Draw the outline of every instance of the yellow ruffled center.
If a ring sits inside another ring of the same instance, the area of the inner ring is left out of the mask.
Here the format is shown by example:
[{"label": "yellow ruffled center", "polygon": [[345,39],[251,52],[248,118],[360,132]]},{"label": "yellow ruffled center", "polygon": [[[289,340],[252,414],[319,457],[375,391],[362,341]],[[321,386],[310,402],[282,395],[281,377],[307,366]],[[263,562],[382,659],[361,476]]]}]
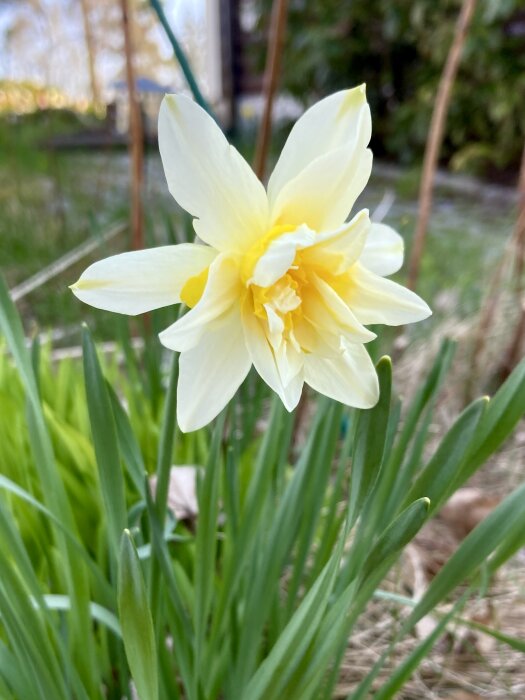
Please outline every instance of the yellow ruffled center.
[{"label": "yellow ruffled center", "polygon": [[[297,227],[286,225],[273,226],[262,238],[261,238],[254,243],[244,255],[240,263],[240,273],[243,283],[246,284],[251,277],[257,262],[267,250],[271,243],[281,235],[288,232],[292,231]],[[189,278],[185,283],[180,293],[180,298],[188,307],[192,308],[198,303],[201,298],[207,283],[209,272],[209,266],[199,273]]]},{"label": "yellow ruffled center", "polygon": [[258,261],[268,249],[271,243],[285,233],[295,230],[296,226],[284,225],[278,225],[272,227],[266,234],[254,243],[243,257],[241,265],[241,275],[242,281],[246,284],[251,277]]},{"label": "yellow ruffled center", "polygon": [[311,288],[308,271],[300,265],[300,251],[296,256],[293,264],[285,274],[271,286],[265,287],[250,285],[247,293],[250,295],[254,313],[263,325],[268,341],[274,350],[278,351],[283,342],[291,344],[297,352],[302,350],[297,334],[303,323],[304,302]]}]

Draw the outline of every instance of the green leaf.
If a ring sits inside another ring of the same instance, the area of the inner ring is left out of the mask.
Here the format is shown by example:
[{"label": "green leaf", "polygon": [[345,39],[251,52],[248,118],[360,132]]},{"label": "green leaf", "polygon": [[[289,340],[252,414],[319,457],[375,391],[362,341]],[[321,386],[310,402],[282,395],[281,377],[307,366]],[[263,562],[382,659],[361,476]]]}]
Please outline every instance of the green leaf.
[{"label": "green leaf", "polygon": [[124,483],[120,460],[114,416],[105,381],[99,363],[95,347],[88,329],[84,325],[83,332],[83,354],[86,395],[102,494],[108,525],[109,540],[115,557],[117,557],[121,534],[126,525],[126,509]]},{"label": "green leaf", "polygon": [[221,451],[220,451],[227,409],[225,409],[216,420],[209,457],[206,465],[204,477],[199,490],[199,516],[198,520],[195,546],[196,550],[195,563],[195,671],[197,675],[202,673],[201,662],[204,655],[204,648],[215,574],[217,542],[217,523],[219,511],[219,488],[222,465]]},{"label": "green leaf", "polygon": [[456,618],[455,622],[487,635],[521,653],[525,653],[525,640],[521,638],[517,638],[475,621],[462,618]]},{"label": "green leaf", "polygon": [[278,451],[278,444],[282,429],[286,427],[288,421],[293,419],[293,415],[287,413],[278,397],[274,395],[271,406],[269,426],[258,449],[249,486],[239,519],[238,534],[233,547],[227,548],[223,566],[222,584],[214,612],[209,639],[209,650],[205,665],[208,669],[212,658],[220,647],[220,638],[231,619],[230,615],[231,607],[234,603],[243,576],[250,561],[250,556],[257,543],[257,529],[263,522],[264,507],[270,497],[273,472]]},{"label": "green leaf", "polygon": [[302,497],[304,511],[297,538],[297,548],[295,554],[292,573],[287,585],[288,607],[288,616],[292,612],[299,597],[299,592],[305,572],[306,566],[320,517],[327,485],[331,475],[331,467],[341,429],[342,405],[332,402],[329,408],[326,423],[317,448],[316,465],[311,471],[310,482]]},{"label": "green leaf", "polygon": [[[27,426],[34,463],[41,487],[45,504],[54,517],[66,525],[71,535],[76,533],[77,529],[71,505],[59,470],[55,458],[53,447],[46,423],[31,359],[26,344],[21,322],[1,276],[0,279],[0,329],[6,338],[22,380],[27,398]],[[68,593],[75,602],[77,613],[72,619],[71,632],[72,647],[76,650],[79,670],[86,685],[93,693],[96,686],[95,671],[96,664],[94,642],[90,635],[91,625],[88,608],[89,596],[89,587],[85,567],[81,565],[71,544],[60,530],[53,529],[53,539],[59,552],[62,565],[61,570],[65,580]]]},{"label": "green leaf", "polygon": [[57,518],[42,504],[26,491],[6,477],[0,474],[0,489],[4,489],[16,497],[30,505],[36,510],[41,513],[55,525],[67,539],[70,546],[75,549],[76,553],[81,556],[93,575],[99,589],[104,595],[107,601],[112,601],[114,597],[113,590],[104,576],[100,568],[91,558],[87,551],[66,525]]},{"label": "green leaf", "polygon": [[[156,518],[158,522],[159,529],[163,529],[166,516],[170,474],[175,439],[178,429],[176,422],[177,385],[179,364],[179,356],[177,352],[172,355],[168,387],[162,418],[156,468],[157,481],[155,499]],[[149,584],[151,607],[155,621],[159,626],[157,633],[160,637],[163,633],[163,625],[158,611],[160,604],[159,598],[160,590],[160,565],[157,558],[153,557],[151,561]],[[150,521],[153,516],[153,511],[149,507]],[[146,500],[153,506],[147,493]]]},{"label": "green leaf", "polygon": [[[42,697],[41,692],[36,681],[35,674],[27,673],[27,667],[23,660],[16,657],[4,643],[0,640],[0,675],[10,687],[14,691],[14,695],[5,695],[6,699],[20,700],[22,698],[35,698]],[[0,688],[0,694],[4,689]],[[0,697],[4,697],[3,693]]]},{"label": "green leaf", "polygon": [[[165,594],[164,609],[169,621],[170,630],[173,636],[173,653],[186,691],[192,687],[192,681],[191,662],[194,651],[194,635],[189,615],[185,608],[184,591],[189,598],[192,593],[183,577],[185,574],[178,560],[173,561],[168,550],[163,531],[158,520],[158,515],[150,491],[146,489],[146,499],[152,538],[152,548],[154,555],[154,561],[158,562],[158,570],[164,579],[165,585]],[[159,614],[159,642],[164,643],[166,627],[166,620]],[[156,580],[160,588],[161,581],[160,575]],[[188,693],[188,700],[192,700],[193,696]],[[191,612],[194,605],[187,605]]]},{"label": "green leaf", "polygon": [[488,398],[484,397],[474,402],[465,409],[449,430],[440,443],[438,448],[433,456],[418,476],[406,498],[405,503],[409,503],[420,497],[425,496],[429,498],[432,504],[432,511],[437,510],[449,497],[453,491],[455,480],[470,452],[472,443],[478,439],[478,427],[488,402]]},{"label": "green leaf", "polygon": [[[241,694],[245,693],[245,685],[254,672],[258,658],[257,653],[265,636],[265,629],[275,596],[281,594],[281,578],[283,569],[295,542],[300,546],[300,523],[305,501],[309,500],[308,492],[316,488],[319,470],[329,472],[331,467],[330,460],[326,460],[326,437],[335,429],[331,422],[337,405],[323,398],[318,403],[316,415],[305,447],[284,492],[275,507],[270,499],[266,500],[267,509],[261,511],[260,528],[259,532],[254,531],[252,547],[247,563],[240,551],[235,550],[237,566],[248,569],[249,594],[245,598],[242,627],[238,644],[239,648],[233,674],[235,691]],[[292,612],[289,606],[283,614],[283,624]],[[336,436],[339,427],[336,423]],[[240,532],[242,537],[243,532],[241,524]],[[275,440],[279,433],[274,433]]]},{"label": "green leaf", "polygon": [[447,597],[455,587],[472,576],[492,552],[513,532],[516,527],[525,527],[525,483],[500,503],[465,539],[433,580],[423,597],[409,617],[405,627],[409,629]]},{"label": "green leaf", "polygon": [[282,690],[302,659],[317,631],[324,614],[333,586],[340,560],[344,539],[341,538],[337,547],[328,563],[305,596],[269,654],[259,667],[247,686],[244,697],[256,700],[263,698],[267,700],[278,700],[283,697]]},{"label": "green leaf", "polygon": [[424,497],[413,502],[403,511],[396,518],[380,537],[367,558],[360,573],[360,578],[364,580],[379,567],[393,556],[397,556],[404,546],[412,540],[427,519],[431,503],[428,498]]},{"label": "green leaf", "polygon": [[312,651],[294,690],[296,697],[301,698],[317,697],[316,690],[330,665],[334,664],[335,674],[339,668],[339,660],[343,655],[351,629],[362,610],[373,595],[378,582],[382,580],[396,559],[400,551],[417,533],[428,517],[429,503],[428,499],[419,499],[400,514],[383,534],[365,562],[360,574],[361,583],[359,587],[351,583],[337,595],[316,634],[316,638],[312,646]]},{"label": "green leaf", "polygon": [[142,455],[127,414],[110,384],[106,382],[106,386],[110,400],[115,423],[119,449],[131,479],[138,492],[144,499],[145,495],[145,479],[146,471]]},{"label": "green leaf", "polygon": [[[384,528],[403,505],[405,495],[410,486],[414,471],[418,467],[425,444],[439,390],[448,371],[454,355],[456,344],[449,339],[445,339],[442,343],[426,379],[418,390],[410,405],[401,431],[395,442],[394,447],[385,465],[383,479],[385,491],[381,496],[383,503],[379,506],[382,510],[379,524]],[[412,442],[412,450],[408,449]]]},{"label": "green leaf", "polygon": [[120,550],[118,586],[118,605],[120,622],[125,649],[132,677],[135,683],[140,700],[158,700],[158,674],[157,657],[153,625],[139,559],[129,531],[125,530],[122,536]]},{"label": "green leaf", "polygon": [[12,301],[7,287],[2,276],[0,276],[0,329],[5,336],[9,347],[14,357],[18,368],[23,380],[24,385],[32,400],[38,402],[38,393],[37,386],[29,353],[26,347],[23,329],[20,318],[16,312],[16,308]]},{"label": "green leaf", "polygon": [[382,357],[377,364],[377,371],[380,389],[380,395],[378,403],[373,409],[359,411],[355,435],[350,486],[349,527],[354,523],[358,516],[365,500],[377,477],[382,463],[387,432],[391,393],[392,364],[389,357]]},{"label": "green leaf", "polygon": [[506,440],[525,413],[525,357],[513,371],[491,400],[479,428],[480,441],[474,450],[458,477],[454,485],[455,489],[459,488]]}]

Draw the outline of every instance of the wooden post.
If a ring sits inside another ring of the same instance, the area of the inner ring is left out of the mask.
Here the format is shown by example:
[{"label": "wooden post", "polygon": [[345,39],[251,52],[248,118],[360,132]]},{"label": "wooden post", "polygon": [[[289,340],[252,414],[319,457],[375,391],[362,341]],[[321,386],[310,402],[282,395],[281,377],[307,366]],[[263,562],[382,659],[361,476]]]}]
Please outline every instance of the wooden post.
[{"label": "wooden post", "polygon": [[130,19],[128,0],[121,0],[122,20],[125,53],[126,75],[129,103],[129,116],[130,120],[129,133],[130,168],[131,182],[131,248],[137,250],[144,248],[142,187],[143,181],[143,160],[144,140],[141,109],[137,94],[133,62],[133,49],[131,36]]},{"label": "wooden post", "polygon": [[257,138],[256,149],[253,167],[256,174],[262,180],[264,176],[267,156],[271,134],[271,124],[273,101],[279,78],[286,23],[288,0],[274,0],[272,10],[267,57],[263,83],[264,107],[262,119]]},{"label": "wooden post", "polygon": [[444,133],[444,129],[448,112],[452,90],[459,65],[464,44],[477,0],[464,0],[456,25],[454,38],[441,76],[433,112],[425,150],[422,176],[419,195],[419,213],[409,265],[408,280],[408,287],[414,291],[417,284],[420,266],[432,204],[433,184]]}]

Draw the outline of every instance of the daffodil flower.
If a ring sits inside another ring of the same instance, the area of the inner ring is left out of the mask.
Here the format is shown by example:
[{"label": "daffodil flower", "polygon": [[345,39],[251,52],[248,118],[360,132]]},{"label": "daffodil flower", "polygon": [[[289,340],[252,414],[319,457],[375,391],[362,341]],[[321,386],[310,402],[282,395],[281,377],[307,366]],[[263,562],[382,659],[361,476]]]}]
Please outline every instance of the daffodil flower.
[{"label": "daffodil flower", "polygon": [[432,313],[424,301],[411,291],[385,278],[400,268],[403,258],[403,239],[387,225],[372,223],[365,208],[346,220],[371,173],[372,153],[367,147],[371,136],[371,119],[363,85],[325,98],[306,111],[293,128],[265,189],[241,155],[229,144],[215,122],[191,100],[179,95],[166,95],[159,114],[159,146],[169,190],[180,205],[194,217],[193,226],[200,242],[118,254],[89,266],[72,289],[78,298],[98,308],[133,315],[184,301],[190,311],[159,335],[165,347],[181,353],[178,389],[178,422],[183,432],[194,430],[211,421],[233,396],[253,365],[290,411],[297,405],[305,382],[314,389],[344,404],[364,408],[372,407],[378,399],[378,383],[375,368],[364,345],[376,336],[366,326],[370,324],[398,325],[422,320]]}]

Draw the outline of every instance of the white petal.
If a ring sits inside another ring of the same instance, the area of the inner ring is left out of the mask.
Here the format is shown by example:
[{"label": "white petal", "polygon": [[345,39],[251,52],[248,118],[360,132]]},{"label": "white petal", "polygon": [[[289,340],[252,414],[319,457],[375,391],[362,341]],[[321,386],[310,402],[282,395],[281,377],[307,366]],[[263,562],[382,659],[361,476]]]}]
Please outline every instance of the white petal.
[{"label": "white petal", "polygon": [[198,220],[193,224],[200,239],[221,251],[232,251],[245,250],[266,232],[268,221],[268,205],[264,188],[249,166],[235,148],[230,145],[213,119],[193,101],[180,95],[167,95],[162,102],[159,117],[159,146],[169,190],[180,205]]},{"label": "white petal", "polygon": [[364,324],[383,324],[395,326],[420,321],[431,315],[431,311],[428,306],[418,295],[404,287],[390,280],[369,271],[358,262],[351,270],[352,280],[344,299],[359,321]]},{"label": "white petal", "polygon": [[270,201],[274,202],[284,186],[302,172],[311,162],[332,151],[353,143],[363,150],[369,142],[371,134],[371,123],[370,110],[366,101],[365,85],[361,85],[353,89],[336,93],[318,102],[304,113],[292,129],[269,181],[268,190]]},{"label": "white petal", "polygon": [[297,250],[302,249],[312,244],[315,240],[315,233],[305,226],[301,226],[294,231],[284,233],[270,243],[267,249],[257,261],[248,283],[257,285],[263,287],[269,287],[282,277],[288,270],[293,263]]},{"label": "white petal", "polygon": [[339,358],[325,358],[314,355],[306,355],[305,360],[305,380],[312,388],[329,397],[347,405],[359,408],[370,408],[376,404],[379,397],[379,389],[376,371],[368,353],[363,345],[349,343]]},{"label": "white petal", "polygon": [[393,229],[389,226],[379,223],[372,223],[370,229],[362,254],[359,260],[360,263],[369,270],[380,276],[388,276],[398,271],[401,267],[403,263],[404,251],[404,242],[400,235]]},{"label": "white petal", "polygon": [[316,235],[314,245],[303,251],[301,258],[302,263],[316,267],[320,265],[325,268],[333,275],[342,274],[362,256],[370,226],[370,222],[367,209],[363,209],[349,222],[335,230],[322,232]]},{"label": "white petal", "polygon": [[250,305],[246,304],[242,310],[242,317],[245,341],[251,360],[262,379],[278,394],[288,411],[293,411],[300,399],[303,383],[303,375],[302,370],[295,375],[288,385],[284,386],[279,370],[276,359],[263,328],[261,320],[254,315]]},{"label": "white petal", "polygon": [[181,354],[179,361],[179,377],[177,391],[177,418],[180,429],[184,432],[196,430],[205,425],[215,418],[231,399],[248,373],[251,365],[251,361],[244,342],[239,306],[237,303],[214,325],[194,348]]},{"label": "white petal", "polygon": [[98,261],[87,268],[76,284],[71,286],[73,293],[82,301],[100,309],[131,315],[135,315],[180,302],[180,292],[188,278],[198,274],[212,263],[217,254],[215,250],[207,246],[192,244],[181,244],[123,253]]},{"label": "white petal", "polygon": [[372,167],[372,154],[370,150],[362,147],[356,143],[326,153],[310,163],[293,179],[284,186],[272,203],[270,216],[272,225],[288,224],[297,226],[303,224],[317,231],[336,229],[344,224],[357,198],[361,193],[369,179]]},{"label": "white petal", "polygon": [[159,334],[160,342],[171,350],[184,352],[196,346],[207,329],[239,299],[240,289],[239,275],[237,266],[232,259],[221,255],[210,265],[208,279],[202,297],[194,307],[180,319]]}]

